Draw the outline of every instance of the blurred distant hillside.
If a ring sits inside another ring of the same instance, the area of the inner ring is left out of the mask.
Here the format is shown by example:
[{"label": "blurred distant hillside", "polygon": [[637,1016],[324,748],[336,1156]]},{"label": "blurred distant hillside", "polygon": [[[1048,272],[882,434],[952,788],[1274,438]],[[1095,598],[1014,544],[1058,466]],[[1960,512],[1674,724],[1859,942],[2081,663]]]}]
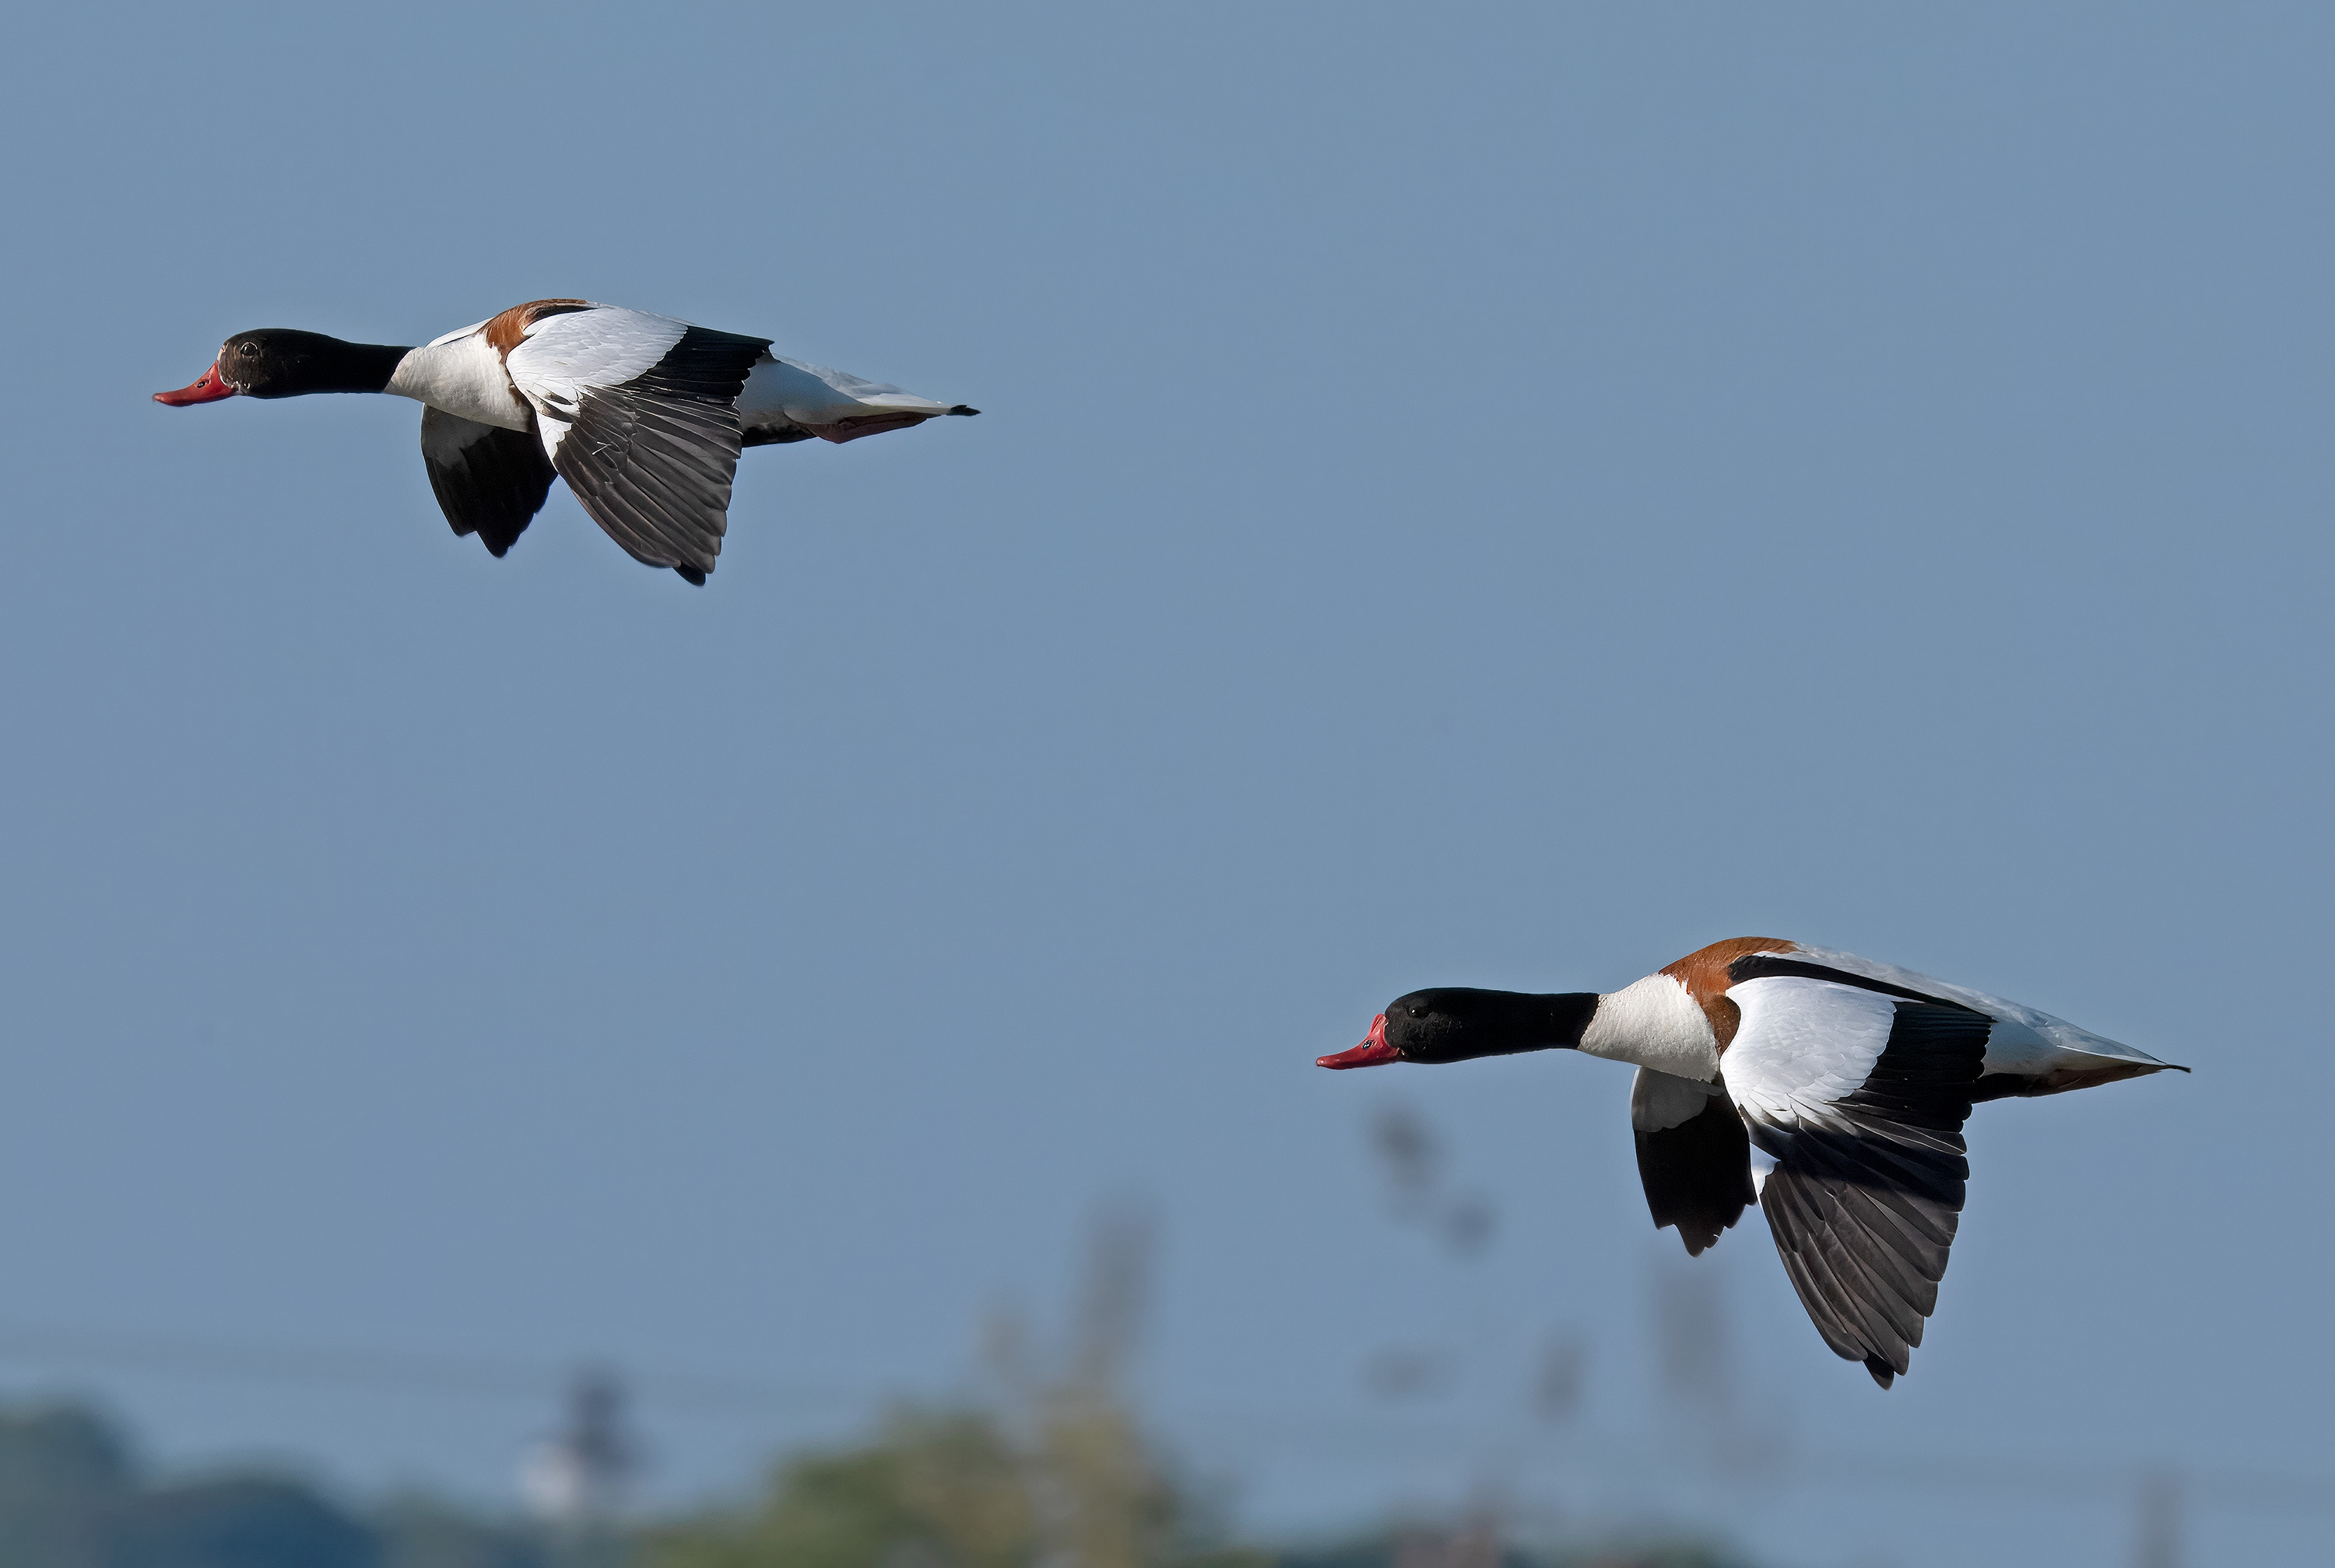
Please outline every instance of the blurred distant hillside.
[{"label": "blurred distant hillside", "polygon": [[851,1449],[801,1457],[782,1467],[761,1502],[651,1530],[636,1543],[635,1568],[1033,1568],[1037,1564],[1078,1564],[1080,1568],[1722,1568],[1737,1560],[1694,1542],[1527,1549],[1507,1541],[1488,1523],[1386,1529],[1323,1545],[1269,1546],[1235,1541],[1216,1528],[1202,1497],[1175,1482],[1114,1405],[1100,1402],[1056,1409],[1030,1441],[996,1418],[974,1413],[896,1417],[874,1442]]},{"label": "blurred distant hillside", "polygon": [[0,1419],[0,1562],[15,1568],[189,1568],[199,1564],[261,1568],[368,1568],[383,1562],[383,1532],[372,1523],[356,1518],[296,1481],[253,1475],[158,1486],[142,1479],[121,1433],[86,1410],[61,1408],[13,1414]]},{"label": "blurred distant hillside", "polygon": [[[1691,1539],[1522,1543],[1488,1502],[1467,1518],[1371,1523],[1340,1539],[1296,1544],[1241,1539],[1211,1488],[1198,1485],[1148,1437],[1129,1395],[1129,1372],[1149,1298],[1154,1236],[1146,1209],[1107,1208],[1089,1234],[1080,1286],[1060,1342],[1039,1344],[1016,1318],[993,1321],[985,1336],[986,1395],[954,1405],[895,1409],[857,1442],[787,1456],[758,1495],[654,1517],[629,1505],[639,1447],[629,1430],[622,1384],[606,1372],[578,1379],[563,1431],[530,1457],[522,1477],[532,1514],[496,1514],[433,1498],[407,1496],[356,1506],[294,1475],[240,1472],[185,1478],[150,1476],[121,1427],[80,1405],[0,1409],[0,1568],[1734,1568],[1740,1560]],[[1381,1138],[1400,1147],[1404,1172],[1423,1166],[1424,1134],[1408,1126]]]},{"label": "blurred distant hillside", "polygon": [[787,1460],[760,1499],[663,1521],[549,1523],[409,1497],[356,1508],[294,1476],[247,1472],[176,1481],[148,1478],[121,1428],[83,1408],[63,1406],[0,1413],[0,1568],[1730,1568],[1736,1560],[1695,1543],[1524,1549],[1484,1524],[1386,1529],[1323,1546],[1269,1547],[1229,1540],[1192,1490],[1176,1484],[1115,1401],[1058,1389],[1032,1424],[976,1411],[896,1414],[867,1443]]}]

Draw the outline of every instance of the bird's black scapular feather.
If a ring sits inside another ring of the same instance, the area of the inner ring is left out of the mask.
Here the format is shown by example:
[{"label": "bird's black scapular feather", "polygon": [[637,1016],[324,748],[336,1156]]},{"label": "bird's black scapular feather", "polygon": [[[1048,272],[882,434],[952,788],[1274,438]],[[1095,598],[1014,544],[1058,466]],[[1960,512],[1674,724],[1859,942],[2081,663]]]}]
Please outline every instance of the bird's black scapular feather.
[{"label": "bird's black scapular feather", "polygon": [[1783,977],[1809,978],[1858,988],[1897,998],[1972,1012],[1977,1011],[1951,999],[1926,994],[1910,988],[1805,960],[1774,953],[1757,953],[1739,955],[1727,965],[1729,987],[1752,979]]}]

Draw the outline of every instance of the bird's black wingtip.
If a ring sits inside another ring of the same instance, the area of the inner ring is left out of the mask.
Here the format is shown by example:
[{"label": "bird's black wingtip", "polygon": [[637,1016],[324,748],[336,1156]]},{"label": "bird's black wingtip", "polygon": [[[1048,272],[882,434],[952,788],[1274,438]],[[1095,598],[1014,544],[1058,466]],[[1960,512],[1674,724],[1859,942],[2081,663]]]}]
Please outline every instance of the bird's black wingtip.
[{"label": "bird's black wingtip", "polygon": [[1886,1361],[1876,1356],[1867,1356],[1862,1364],[1882,1389],[1889,1389],[1893,1385],[1896,1374],[1894,1369]]},{"label": "bird's black wingtip", "polygon": [[707,582],[707,574],[693,566],[685,565],[677,565],[673,568],[677,575],[694,586],[702,587]]},{"label": "bird's black wingtip", "polygon": [[964,416],[976,416],[982,411],[968,405],[959,404],[952,407],[946,411],[949,415]]}]

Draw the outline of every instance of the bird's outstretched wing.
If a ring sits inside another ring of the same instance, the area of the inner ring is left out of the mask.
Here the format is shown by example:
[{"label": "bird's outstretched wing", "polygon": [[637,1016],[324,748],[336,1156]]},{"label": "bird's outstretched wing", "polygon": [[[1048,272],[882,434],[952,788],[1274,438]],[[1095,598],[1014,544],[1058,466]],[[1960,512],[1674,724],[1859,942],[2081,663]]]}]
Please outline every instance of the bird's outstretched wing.
[{"label": "bird's outstretched wing", "polygon": [[1639,1170],[1655,1227],[1675,1225],[1690,1254],[1698,1255],[1737,1222],[1756,1196],[1750,1172],[1749,1141],[1741,1116],[1723,1087],[1640,1068],[1633,1083],[1631,1108]]},{"label": "bird's outstretched wing", "polygon": [[588,514],[627,552],[646,564],[669,567],[701,585],[719,555],[741,440],[736,398],[770,340],[735,335],[621,307],[558,303],[527,318],[504,359],[514,384],[535,409],[543,449]]},{"label": "bird's outstretched wing", "polygon": [[1964,1199],[1968,1166],[1962,1127],[1969,1115],[1992,1019],[1957,1003],[1894,996],[1864,987],[1799,975],[1777,975],[1738,982],[1726,993],[1741,1009],[1741,1024],[1723,1058],[1724,1082],[1757,1147],[1775,1161],[1759,1199],[1788,1274],[1819,1333],[1837,1354],[1859,1361],[1884,1389],[1907,1369],[1936,1297]]},{"label": "bird's outstretched wing", "polygon": [[476,533],[493,557],[503,557],[544,504],[557,472],[535,434],[478,423],[425,405],[421,426],[421,445],[432,490],[457,537]]}]

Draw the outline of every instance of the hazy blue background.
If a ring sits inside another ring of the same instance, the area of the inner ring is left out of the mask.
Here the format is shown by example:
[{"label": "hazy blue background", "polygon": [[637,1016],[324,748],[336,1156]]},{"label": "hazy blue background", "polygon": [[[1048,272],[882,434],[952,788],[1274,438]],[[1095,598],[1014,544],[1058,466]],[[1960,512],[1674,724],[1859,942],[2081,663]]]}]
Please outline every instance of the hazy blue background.
[{"label": "hazy blue background", "polygon": [[[0,577],[0,1323],[695,1370],[838,1390],[834,1403],[722,1421],[643,1405],[667,1499],[743,1486],[779,1444],[849,1428],[875,1398],[965,1385],[983,1312],[1017,1301],[1053,1316],[1097,1201],[1148,1195],[1166,1236],[1144,1390],[1163,1427],[1262,1529],[1324,1526],[1499,1485],[1574,1512],[1678,1508],[1800,1563],[2119,1563],[2133,1467],[2328,1474],[2328,603],[2333,18],[2318,7],[1978,6],[1939,16],[1847,6],[1551,9],[935,7],[152,9],[17,9],[1,63],[6,574]],[[1799,1479],[1675,1488],[1611,1457],[1681,1440],[1647,1367],[1649,1283],[1678,1248],[1647,1230],[1617,1067],[1568,1057],[1330,1077],[1309,1065],[1417,984],[1610,989],[1715,938],[1756,932],[1839,945],[2026,1000],[2198,1071],[1980,1114],[1964,1232],[1914,1374],[1884,1396],[1808,1328],[1755,1215],[1717,1250],[1739,1351],[1739,1447],[1800,1456]],[[908,434],[748,454],[720,572],[702,592],[625,559],[561,491],[505,562],[444,528],[399,399],[158,408],[235,330],[276,324],[410,344],[546,295],[582,295],[776,337],[785,351],[987,411]],[[293,1452],[354,1489],[417,1479],[499,1496],[541,1404],[233,1382],[17,1350],[0,1389],[97,1389],[179,1457]],[[1495,1247],[1464,1266],[1390,1221],[1363,1131],[1393,1098],[1416,1104],[1502,1215]],[[1512,1447],[1531,1345],[1555,1328],[1594,1348],[1577,1437]],[[2335,1520],[2210,1501],[2191,1520],[2197,1556],[2325,1554]],[[1473,1344],[1458,1389],[1391,1415],[1361,1372],[1388,1346]],[[1921,1456],[2038,1469],[2031,1487],[1967,1484]]]}]

